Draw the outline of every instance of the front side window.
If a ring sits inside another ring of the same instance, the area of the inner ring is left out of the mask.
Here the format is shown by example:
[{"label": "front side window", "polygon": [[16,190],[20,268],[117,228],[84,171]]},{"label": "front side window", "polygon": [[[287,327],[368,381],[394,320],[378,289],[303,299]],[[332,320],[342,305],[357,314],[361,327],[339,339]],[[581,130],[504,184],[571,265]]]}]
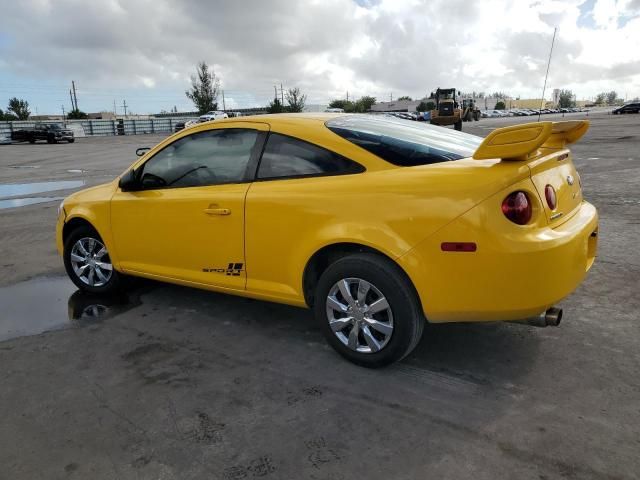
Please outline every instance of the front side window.
[{"label": "front side window", "polygon": [[334,175],[363,172],[364,168],[360,165],[337,154],[314,145],[288,136],[272,133],[268,138],[259,166],[257,178],[262,179],[292,177]]},{"label": "front side window", "polygon": [[257,131],[246,129],[221,129],[196,133],[182,138],[166,147],[145,163],[139,177],[143,187],[147,189],[175,187],[184,187],[236,183],[246,180],[247,168],[259,135]]},{"label": "front side window", "polygon": [[467,157],[471,157],[482,141],[482,138],[450,129],[428,125],[421,122],[412,122],[386,117],[367,115],[346,115],[327,121],[326,125],[331,131],[375,155],[392,164],[400,166],[412,166],[425,165],[461,159]]}]

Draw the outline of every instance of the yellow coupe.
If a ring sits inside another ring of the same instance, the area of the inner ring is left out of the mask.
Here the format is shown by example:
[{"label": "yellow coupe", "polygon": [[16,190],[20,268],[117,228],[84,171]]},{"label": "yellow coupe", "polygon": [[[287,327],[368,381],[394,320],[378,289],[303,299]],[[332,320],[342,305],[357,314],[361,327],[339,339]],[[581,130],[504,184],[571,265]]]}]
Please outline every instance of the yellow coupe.
[{"label": "yellow coupe", "polygon": [[566,145],[578,140],[589,128],[586,121],[528,123],[494,130],[486,139],[448,129],[380,116],[337,114],[289,114],[237,118],[211,122],[183,130],[155,146],[115,181],[72,194],[61,205],[57,226],[57,247],[70,277],[79,288],[96,294],[119,288],[123,275],[132,275],[313,309],[331,345],[350,361],[374,368],[402,359],[416,346],[426,322],[494,321],[536,319],[544,324],[558,324],[562,312],[552,307],[580,285],[596,256],[598,221],[596,209],[582,198],[581,183]]}]

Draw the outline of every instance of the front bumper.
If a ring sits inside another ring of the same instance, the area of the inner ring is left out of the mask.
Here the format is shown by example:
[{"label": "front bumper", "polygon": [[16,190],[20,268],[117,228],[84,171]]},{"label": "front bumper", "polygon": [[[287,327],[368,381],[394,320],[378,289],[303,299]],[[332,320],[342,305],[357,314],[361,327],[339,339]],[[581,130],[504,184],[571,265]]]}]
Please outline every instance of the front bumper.
[{"label": "front bumper", "polygon": [[[524,319],[541,313],[567,296],[577,288],[594,262],[597,248],[598,216],[595,207],[584,201],[573,216],[560,226],[531,229],[510,236],[500,232],[494,234],[482,209],[473,209],[432,236],[398,259],[400,264],[410,276],[420,296],[426,317],[431,322],[492,321]],[[476,252],[442,252],[440,246],[443,241],[474,241],[478,244]]]},{"label": "front bumper", "polygon": [[64,248],[63,243],[63,230],[65,222],[66,217],[66,213],[62,205],[60,209],[59,207],[57,222],[56,220],[56,248],[59,255],[62,256]]}]

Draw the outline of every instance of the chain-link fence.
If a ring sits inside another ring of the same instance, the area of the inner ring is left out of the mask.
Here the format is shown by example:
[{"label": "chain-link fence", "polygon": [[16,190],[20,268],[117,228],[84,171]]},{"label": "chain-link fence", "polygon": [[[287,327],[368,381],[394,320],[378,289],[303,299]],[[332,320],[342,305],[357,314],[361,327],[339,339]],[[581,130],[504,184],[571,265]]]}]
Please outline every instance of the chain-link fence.
[{"label": "chain-link fence", "polygon": [[[190,120],[197,120],[197,117],[191,118],[179,117],[181,118],[159,118],[128,120],[121,119],[113,120],[67,120],[65,123],[67,127],[73,130],[76,137],[95,136],[128,135],[163,133],[173,133],[178,122],[184,122]],[[62,122],[50,121],[37,122],[31,121],[15,121],[13,122],[0,122],[0,138],[6,137],[10,137],[13,131],[28,128],[33,128],[36,123],[53,124],[59,124]]]}]

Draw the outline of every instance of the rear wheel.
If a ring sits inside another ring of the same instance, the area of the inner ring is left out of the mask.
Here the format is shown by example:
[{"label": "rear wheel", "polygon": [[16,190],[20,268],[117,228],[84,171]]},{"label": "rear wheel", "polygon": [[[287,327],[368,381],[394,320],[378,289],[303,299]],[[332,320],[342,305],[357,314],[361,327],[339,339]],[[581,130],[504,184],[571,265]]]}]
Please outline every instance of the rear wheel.
[{"label": "rear wheel", "polygon": [[460,120],[454,124],[454,129],[458,131],[462,131],[462,120]]},{"label": "rear wheel", "polygon": [[70,278],[79,289],[92,293],[112,293],[120,288],[121,277],[114,269],[107,249],[97,232],[92,228],[85,226],[76,229],[70,234],[65,243],[63,256],[65,268]]},{"label": "rear wheel", "polygon": [[421,337],[425,321],[417,295],[405,274],[392,262],[376,254],[362,253],[342,258],[330,265],[321,276],[315,291],[314,313],[330,345],[341,355],[356,364],[372,368],[385,366],[402,359],[413,350]]},{"label": "rear wheel", "polygon": [[75,139],[70,139],[69,138],[68,143],[74,143]]}]

